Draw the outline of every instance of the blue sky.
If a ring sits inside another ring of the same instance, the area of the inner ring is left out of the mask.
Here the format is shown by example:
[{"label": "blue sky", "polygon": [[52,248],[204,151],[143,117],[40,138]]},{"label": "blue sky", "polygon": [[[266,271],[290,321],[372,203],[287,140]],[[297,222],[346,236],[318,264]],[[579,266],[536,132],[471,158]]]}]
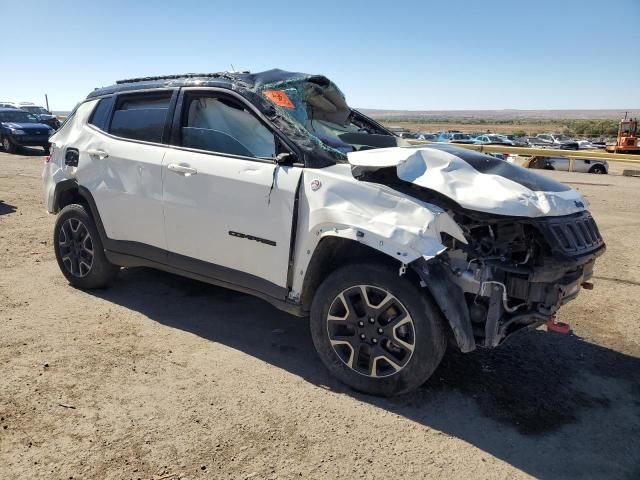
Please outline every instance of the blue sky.
[{"label": "blue sky", "polygon": [[107,85],[121,78],[172,73],[221,71],[232,68],[259,71],[275,67],[327,75],[343,89],[351,105],[363,108],[433,109],[521,109],[640,108],[640,0],[522,1],[332,1],[175,1],[167,2],[127,1],[0,0],[2,55],[0,71],[0,99],[41,102],[48,92],[52,110],[69,109],[95,87]]}]

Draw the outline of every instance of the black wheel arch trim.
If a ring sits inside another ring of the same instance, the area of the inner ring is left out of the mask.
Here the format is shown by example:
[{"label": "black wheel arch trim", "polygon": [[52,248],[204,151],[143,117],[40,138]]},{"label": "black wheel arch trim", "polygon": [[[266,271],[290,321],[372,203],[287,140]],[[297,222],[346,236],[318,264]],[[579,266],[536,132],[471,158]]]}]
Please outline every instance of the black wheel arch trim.
[{"label": "black wheel arch trim", "polygon": [[436,260],[427,261],[423,259],[419,259],[410,264],[418,275],[439,307],[450,326],[459,349],[464,353],[470,352],[476,348],[476,343],[473,334],[471,320],[467,309],[463,290],[448,278],[447,273],[441,263]]},{"label": "black wheel arch trim", "polygon": [[78,191],[78,182],[74,179],[67,179],[56,183],[54,191],[53,210],[56,214],[61,208],[60,203],[61,197],[63,193],[69,191],[74,190]]}]

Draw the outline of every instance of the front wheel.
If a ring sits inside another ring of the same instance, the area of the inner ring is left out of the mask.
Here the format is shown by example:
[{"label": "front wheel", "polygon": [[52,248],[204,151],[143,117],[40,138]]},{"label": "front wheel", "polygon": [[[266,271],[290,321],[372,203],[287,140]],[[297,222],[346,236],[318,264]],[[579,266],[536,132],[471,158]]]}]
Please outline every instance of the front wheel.
[{"label": "front wheel", "polygon": [[311,332],[314,344],[323,363],[338,379],[356,390],[375,395],[390,396],[407,392],[420,386],[429,378],[441,361],[446,347],[442,316],[439,310],[425,294],[405,276],[399,276],[397,269],[378,264],[351,264],[337,270],[327,277],[316,292],[311,309]]},{"label": "front wheel", "polygon": [[5,152],[10,153],[15,153],[17,150],[17,146],[7,137],[3,137],[2,141],[2,145]]},{"label": "front wheel", "polygon": [[93,219],[82,205],[75,204],[65,206],[58,215],[54,229],[54,246],[56,258],[60,269],[71,285],[84,289],[89,289],[105,287],[115,278],[119,268],[108,261],[105,255],[102,243]]}]

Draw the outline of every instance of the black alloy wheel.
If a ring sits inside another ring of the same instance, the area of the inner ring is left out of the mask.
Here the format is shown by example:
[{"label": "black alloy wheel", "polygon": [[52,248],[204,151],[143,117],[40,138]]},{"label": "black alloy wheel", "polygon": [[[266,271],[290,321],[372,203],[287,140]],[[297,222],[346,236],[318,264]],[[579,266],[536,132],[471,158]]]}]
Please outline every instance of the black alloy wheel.
[{"label": "black alloy wheel", "polygon": [[406,366],[412,356],[415,346],[415,331],[413,321],[405,306],[393,295],[377,287],[370,285],[358,285],[347,289],[339,293],[334,300],[327,315],[327,331],[330,342],[336,354],[347,366],[359,374],[371,377],[384,377],[398,372]]},{"label": "black alloy wheel", "polygon": [[78,218],[70,218],[65,221],[60,228],[60,232],[58,238],[58,246],[62,262],[69,273],[74,276],[80,278],[84,277],[90,272],[93,265],[94,255],[94,250],[92,238],[86,226]]}]

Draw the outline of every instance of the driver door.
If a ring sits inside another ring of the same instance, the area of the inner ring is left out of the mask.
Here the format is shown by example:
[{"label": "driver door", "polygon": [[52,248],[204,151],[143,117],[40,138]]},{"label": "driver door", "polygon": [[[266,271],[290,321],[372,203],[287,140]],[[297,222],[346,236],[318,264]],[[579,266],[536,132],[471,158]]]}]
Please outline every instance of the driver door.
[{"label": "driver door", "polygon": [[276,163],[279,141],[274,133],[240,97],[220,91],[184,89],[179,100],[174,122],[174,147],[168,151],[163,160],[163,202],[167,247],[171,264],[179,268],[265,292],[283,298],[286,291],[295,198],[302,167],[281,166]]}]

